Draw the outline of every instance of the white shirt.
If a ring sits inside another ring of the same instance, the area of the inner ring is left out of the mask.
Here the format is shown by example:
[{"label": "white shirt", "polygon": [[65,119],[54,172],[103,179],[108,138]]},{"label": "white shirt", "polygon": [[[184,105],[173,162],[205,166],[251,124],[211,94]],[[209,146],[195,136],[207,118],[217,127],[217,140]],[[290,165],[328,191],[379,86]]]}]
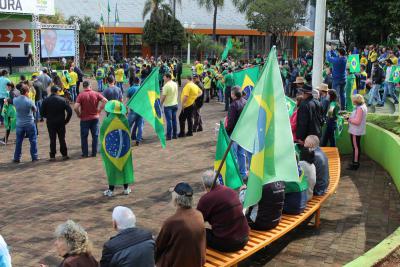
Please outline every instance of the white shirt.
[{"label": "white shirt", "polygon": [[307,196],[307,201],[309,201],[313,196],[313,192],[316,182],[316,169],[314,164],[311,164],[305,161],[300,161],[299,164],[301,168],[304,172],[304,174],[307,178],[308,183]]},{"label": "white shirt", "polygon": [[386,70],[385,82],[389,82],[391,74],[392,66],[388,66]]}]

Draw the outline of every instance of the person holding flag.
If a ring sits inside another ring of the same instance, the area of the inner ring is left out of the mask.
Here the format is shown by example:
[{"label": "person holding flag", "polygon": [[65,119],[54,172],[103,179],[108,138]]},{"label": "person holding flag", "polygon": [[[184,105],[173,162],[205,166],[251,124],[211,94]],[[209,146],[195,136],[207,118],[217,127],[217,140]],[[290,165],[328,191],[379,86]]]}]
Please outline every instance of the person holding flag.
[{"label": "person holding flag", "polygon": [[390,96],[394,99],[394,104],[398,104],[399,102],[395,92],[395,84],[393,81],[393,77],[392,72],[394,72],[398,69],[395,67],[393,67],[393,63],[391,59],[389,58],[385,60],[386,66],[386,73],[384,87],[384,93],[382,99],[382,100],[379,106],[383,106],[385,102],[387,97]]},{"label": "person holding flag", "polygon": [[112,196],[116,185],[123,185],[124,189],[123,193],[128,196],[132,190],[128,186],[134,182],[134,174],[131,151],[131,141],[128,121],[125,115],[127,111],[123,103],[116,100],[110,100],[105,106],[105,110],[109,115],[103,120],[100,131],[101,154],[108,179],[109,186],[108,190],[104,191],[104,195],[110,197]]}]

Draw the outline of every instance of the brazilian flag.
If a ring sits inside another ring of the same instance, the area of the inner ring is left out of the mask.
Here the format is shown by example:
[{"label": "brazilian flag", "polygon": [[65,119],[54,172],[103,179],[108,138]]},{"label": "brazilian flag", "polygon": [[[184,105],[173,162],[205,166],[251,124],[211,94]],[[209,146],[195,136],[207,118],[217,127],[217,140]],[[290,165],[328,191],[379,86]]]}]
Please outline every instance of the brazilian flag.
[{"label": "brazilian flag", "polygon": [[285,96],[286,102],[288,109],[289,116],[290,118],[293,114],[295,110],[297,105],[296,102],[287,96]]},{"label": "brazilian flag", "polygon": [[223,61],[227,59],[229,51],[233,48],[232,38],[229,36],[224,50],[222,54],[221,55],[221,60]]},{"label": "brazilian flag", "polygon": [[239,145],[246,150],[252,153],[252,157],[247,187],[247,192],[244,204],[244,208],[257,204],[261,198],[263,185],[268,183],[277,181],[292,182],[299,182],[299,177],[297,167],[294,144],[291,140],[293,139],[289,120],[287,104],[285,98],[281,76],[276,54],[276,47],[273,47],[270,53],[266,64],[248,102],[244,108],[239,118],[231,137]]},{"label": "brazilian flag", "polygon": [[4,104],[3,108],[0,113],[4,119],[5,130],[6,129],[12,131],[14,131],[16,127],[16,110],[14,106],[9,104]]},{"label": "brazilian flag", "polygon": [[257,83],[259,76],[260,70],[258,66],[255,67],[246,69],[238,71],[233,73],[234,81],[235,85],[240,86],[243,93],[244,92],[245,94],[245,99],[247,99],[250,97],[251,93],[254,88],[256,83]]},{"label": "brazilian flag", "polygon": [[132,184],[134,181],[134,174],[131,151],[131,139],[128,121],[125,115],[126,113],[126,109],[122,103],[116,100],[112,100],[107,103],[106,110],[110,114],[103,120],[100,131],[101,149],[100,151],[103,160],[103,164],[108,178],[109,185],[115,185]]},{"label": "brazilian flag", "polygon": [[349,67],[350,69],[350,73],[359,73],[360,71],[360,61],[359,54],[352,54],[354,55],[349,55],[348,60]]},{"label": "brazilian flag", "polygon": [[396,83],[400,83],[400,66],[392,66],[390,78],[390,82]]},{"label": "brazilian flag", "polygon": [[[241,179],[238,166],[234,156],[231,149],[230,150],[219,174],[218,179],[219,183],[235,190],[244,184]],[[220,165],[221,161],[230,141],[230,140],[221,120],[220,125],[216,150],[214,166],[214,170],[217,171]]]},{"label": "brazilian flag", "polygon": [[151,74],[147,77],[138,90],[133,97],[132,96],[127,104],[127,106],[133,110],[141,116],[152,126],[159,138],[161,143],[162,147],[165,148],[166,144],[164,129],[164,124],[163,113],[160,100],[160,94],[158,74],[159,74],[159,67],[157,67],[152,70]]}]

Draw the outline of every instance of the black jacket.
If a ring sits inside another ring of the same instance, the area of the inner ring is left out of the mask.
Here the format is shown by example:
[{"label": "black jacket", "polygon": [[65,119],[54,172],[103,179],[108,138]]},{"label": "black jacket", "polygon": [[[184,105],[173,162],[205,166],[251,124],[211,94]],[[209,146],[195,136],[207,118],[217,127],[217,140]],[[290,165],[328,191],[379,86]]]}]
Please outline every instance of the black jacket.
[{"label": "black jacket", "polygon": [[242,97],[242,98],[234,100],[231,104],[229,110],[228,115],[228,119],[227,123],[226,130],[229,136],[232,133],[238,120],[243,109],[246,104],[247,101]]},{"label": "black jacket", "polygon": [[102,255],[100,262],[100,267],[123,266],[130,266],[151,267],[155,267],[154,256],[155,243],[150,232],[146,230],[135,228],[129,228],[120,232],[104,244]]},{"label": "black jacket", "polygon": [[72,109],[64,98],[55,94],[52,94],[44,100],[42,104],[40,112],[42,117],[45,117],[48,125],[63,125],[67,124],[70,120],[72,115]]},{"label": "black jacket", "polygon": [[84,74],[81,69],[76,66],[74,68],[74,72],[76,72],[78,76],[78,81],[81,82],[83,81]]},{"label": "black jacket", "polygon": [[382,68],[378,65],[379,66],[374,66],[372,72],[372,78],[373,84],[381,84],[383,83],[385,78],[385,74]]},{"label": "black jacket", "polygon": [[263,187],[261,200],[258,203],[255,221],[253,222],[251,218],[252,213],[257,206],[253,206],[249,208],[249,211],[246,216],[248,220],[250,227],[255,230],[260,230],[264,231],[269,230],[275,227],[279,224],[282,214],[284,204],[285,194],[285,183],[281,181],[265,184]]},{"label": "black jacket", "polygon": [[199,81],[194,83],[201,89],[203,93],[199,96],[196,98],[195,102],[195,106],[198,110],[199,109],[203,106],[204,100],[204,87],[202,82]]},{"label": "black jacket", "polygon": [[304,141],[307,136],[311,135],[315,135],[321,138],[321,127],[323,122],[322,115],[322,109],[321,105],[319,101],[310,96],[306,99],[302,101],[298,109],[297,116],[297,127],[296,134],[297,138]]}]

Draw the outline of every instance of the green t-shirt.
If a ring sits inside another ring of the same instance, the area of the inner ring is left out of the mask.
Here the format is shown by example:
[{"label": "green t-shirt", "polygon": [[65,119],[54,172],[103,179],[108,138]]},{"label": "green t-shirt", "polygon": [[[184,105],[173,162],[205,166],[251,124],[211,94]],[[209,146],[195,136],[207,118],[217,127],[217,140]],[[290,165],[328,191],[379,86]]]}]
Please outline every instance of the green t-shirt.
[{"label": "green t-shirt", "polygon": [[234,86],[234,78],[232,73],[228,73],[227,75],[226,73],[224,80],[225,78],[225,85],[226,87],[230,87]]}]

